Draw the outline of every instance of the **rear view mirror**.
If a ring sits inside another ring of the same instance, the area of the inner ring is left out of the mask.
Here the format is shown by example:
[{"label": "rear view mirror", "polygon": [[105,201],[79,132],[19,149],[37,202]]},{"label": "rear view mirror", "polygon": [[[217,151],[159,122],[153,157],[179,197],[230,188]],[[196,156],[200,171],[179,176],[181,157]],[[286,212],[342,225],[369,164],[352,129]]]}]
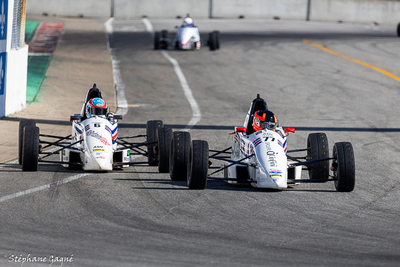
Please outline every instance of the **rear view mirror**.
[{"label": "rear view mirror", "polygon": [[235,133],[237,133],[241,132],[246,133],[247,132],[246,127],[235,127]]},{"label": "rear view mirror", "polygon": [[295,128],[286,128],[284,129],[285,133],[295,133]]},{"label": "rear view mirror", "polygon": [[113,118],[118,120],[122,120],[122,115],[113,115]]},{"label": "rear view mirror", "polygon": [[70,120],[71,122],[75,120],[80,120],[80,115],[72,115],[71,117],[70,115]]}]

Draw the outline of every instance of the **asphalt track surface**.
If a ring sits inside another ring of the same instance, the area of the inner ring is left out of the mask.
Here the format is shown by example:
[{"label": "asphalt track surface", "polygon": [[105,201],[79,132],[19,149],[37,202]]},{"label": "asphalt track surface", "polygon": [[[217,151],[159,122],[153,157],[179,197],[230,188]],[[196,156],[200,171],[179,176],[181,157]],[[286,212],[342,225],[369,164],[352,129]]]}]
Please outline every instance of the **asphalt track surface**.
[{"label": "asphalt track surface", "polygon": [[[356,163],[356,187],[352,193],[337,193],[332,183],[297,185],[281,192],[231,185],[218,181],[209,181],[205,191],[189,191],[184,182],[172,182],[167,174],[160,174],[155,167],[133,167],[120,171],[91,174],[67,183],[55,183],[82,172],[67,171],[60,167],[41,165],[36,173],[22,173],[18,165],[3,166],[0,170],[2,178],[0,197],[49,184],[45,189],[0,202],[1,225],[0,266],[21,266],[9,260],[11,255],[34,256],[73,256],[73,261],[62,266],[398,266],[400,262],[400,189],[399,88],[399,81],[373,69],[324,51],[303,41],[307,40],[400,77],[400,40],[396,35],[394,27],[290,21],[252,20],[208,20],[196,22],[204,36],[211,30],[221,30],[221,50],[212,53],[206,46],[199,51],[167,51],[179,64],[201,112],[201,119],[190,131],[192,139],[207,139],[210,148],[222,149],[230,146],[232,127],[242,124],[251,100],[259,93],[267,100],[269,108],[276,114],[282,126],[296,127],[297,131],[289,136],[289,149],[304,148],[309,132],[325,132],[328,136],[331,152],[334,142],[349,141],[353,145]],[[160,52],[152,49],[153,39],[141,20],[131,21],[114,21],[114,46],[117,52],[129,110],[119,129],[119,136],[144,133],[146,120],[160,119],[177,130],[185,128],[192,116],[192,111],[170,62]],[[155,30],[168,29],[172,31],[178,20],[150,20]],[[26,264],[22,266],[45,266],[49,264]]]}]

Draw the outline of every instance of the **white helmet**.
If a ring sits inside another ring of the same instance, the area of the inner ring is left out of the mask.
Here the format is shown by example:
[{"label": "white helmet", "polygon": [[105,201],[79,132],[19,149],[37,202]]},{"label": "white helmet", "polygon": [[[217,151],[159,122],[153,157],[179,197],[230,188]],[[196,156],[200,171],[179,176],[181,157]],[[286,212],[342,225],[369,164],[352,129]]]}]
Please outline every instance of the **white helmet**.
[{"label": "white helmet", "polygon": [[187,26],[193,26],[193,19],[189,17],[186,17],[183,21],[182,25],[186,27]]}]

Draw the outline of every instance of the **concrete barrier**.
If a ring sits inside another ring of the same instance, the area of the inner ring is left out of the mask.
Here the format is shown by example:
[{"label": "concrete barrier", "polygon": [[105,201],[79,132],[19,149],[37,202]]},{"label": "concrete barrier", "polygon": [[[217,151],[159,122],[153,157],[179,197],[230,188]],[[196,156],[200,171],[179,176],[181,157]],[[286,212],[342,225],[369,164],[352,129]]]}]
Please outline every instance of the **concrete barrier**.
[{"label": "concrete barrier", "polygon": [[25,106],[26,102],[26,92],[27,76],[28,46],[25,46],[17,50],[12,50],[7,53],[7,64],[6,81],[7,89],[5,93],[6,100],[5,107],[5,115],[11,114],[21,110]]},{"label": "concrete barrier", "polygon": [[219,18],[236,18],[242,14],[246,18],[269,18],[278,17],[284,19],[292,19],[305,20],[307,12],[307,0],[254,0],[250,1],[244,0],[213,0],[212,13],[212,17]]},{"label": "concrete barrier", "polygon": [[112,0],[26,0],[26,10],[27,14],[38,15],[47,14],[50,16],[59,15],[57,16],[90,17],[107,17],[111,16]]},{"label": "concrete barrier", "polygon": [[332,21],[357,22],[368,22],[366,23],[374,22],[392,24],[396,24],[400,22],[400,1],[370,0],[312,0],[310,14],[311,20]]},{"label": "concrete barrier", "polygon": [[178,16],[184,16],[188,13],[195,18],[235,18],[242,15],[246,18],[268,18],[279,17],[283,19],[291,19],[306,20],[308,13],[310,20],[324,21],[369,22],[396,24],[400,21],[400,1],[382,0],[251,0],[169,0],[55,0],[27,0],[27,14],[38,15],[45,13],[51,16],[56,15],[64,16],[105,17],[113,16],[118,19],[138,19],[145,15],[151,18],[174,18]]},{"label": "concrete barrier", "polygon": [[150,18],[174,18],[177,16],[185,17],[188,12],[192,17],[199,18],[209,18],[209,0],[170,0],[166,1],[158,0],[160,1],[154,0],[153,1],[147,0],[115,0],[114,12],[115,18],[122,19],[136,18],[140,18],[143,16],[147,16]]}]

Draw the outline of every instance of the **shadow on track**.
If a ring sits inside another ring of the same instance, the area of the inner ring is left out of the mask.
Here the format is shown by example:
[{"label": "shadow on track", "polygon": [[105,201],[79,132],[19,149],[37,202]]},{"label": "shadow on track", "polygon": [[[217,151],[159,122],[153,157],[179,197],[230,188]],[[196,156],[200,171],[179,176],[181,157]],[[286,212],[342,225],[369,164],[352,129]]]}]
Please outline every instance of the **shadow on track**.
[{"label": "shadow on track", "polygon": [[[316,127],[310,126],[306,127],[302,126],[284,126],[287,128],[294,128],[298,131],[321,131],[344,132],[400,132],[400,128],[378,128],[356,127]],[[233,130],[237,125],[233,126],[217,125],[196,125],[191,128],[194,130]],[[36,123],[40,124],[61,125],[72,125],[71,122],[67,121],[54,120],[36,119]],[[119,129],[125,128],[142,129],[146,129],[146,124],[142,123],[126,123],[120,122],[118,125]],[[170,127],[174,129],[185,129],[187,125],[185,124],[164,124],[164,126]],[[9,121],[19,121],[23,118],[5,117],[0,119],[0,120]]]}]

